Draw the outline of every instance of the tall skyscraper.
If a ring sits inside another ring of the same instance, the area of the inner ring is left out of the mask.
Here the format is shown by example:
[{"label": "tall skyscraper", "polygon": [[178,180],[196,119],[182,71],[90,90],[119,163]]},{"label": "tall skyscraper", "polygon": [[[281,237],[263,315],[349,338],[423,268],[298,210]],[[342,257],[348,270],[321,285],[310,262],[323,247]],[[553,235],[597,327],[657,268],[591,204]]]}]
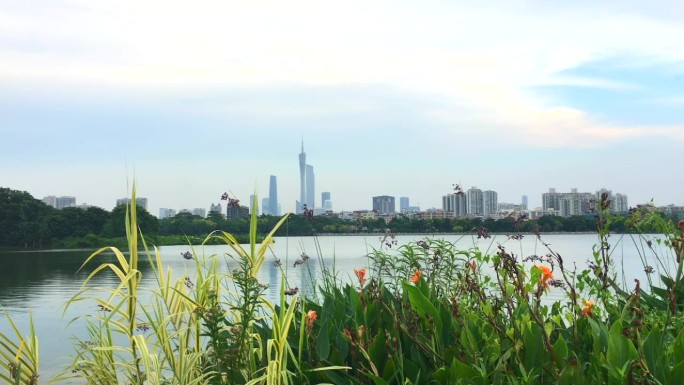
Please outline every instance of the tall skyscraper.
[{"label": "tall skyscraper", "polygon": [[163,219],[170,218],[174,217],[176,215],[176,211],[174,209],[164,208],[160,208],[159,211],[159,219]]},{"label": "tall skyscraper", "polygon": [[391,196],[376,196],[372,198],[373,204],[373,211],[377,212],[377,213],[382,215],[393,214],[395,213],[395,198]]},{"label": "tall skyscraper", "polygon": [[619,193],[615,193],[615,211],[618,212],[623,213],[628,211],[629,209],[628,203],[628,199],[627,195]]},{"label": "tall skyscraper", "polygon": [[524,210],[528,210],[528,197],[527,195],[523,195],[522,198],[522,209]]},{"label": "tall skyscraper", "polygon": [[[219,203],[215,205],[212,203],[210,206],[210,212],[217,212],[222,214],[222,211],[221,204]],[[250,197],[252,197],[250,201],[253,200],[253,196]]]},{"label": "tall skyscraper", "polygon": [[498,196],[497,192],[490,190],[486,190],[482,193],[483,199],[483,214],[486,216],[492,216],[498,212]]},{"label": "tall skyscraper", "polygon": [[63,208],[76,206],[76,199],[75,197],[67,196],[60,196],[62,197],[57,197],[55,200],[55,207],[58,209],[63,209]]},{"label": "tall skyscraper", "polygon": [[56,196],[47,196],[42,199],[42,201],[47,205],[56,208]]},{"label": "tall skyscraper", "polygon": [[403,213],[408,211],[409,205],[409,198],[407,197],[400,197],[400,212],[402,212]]},{"label": "tall skyscraper", "polygon": [[261,214],[264,215],[274,215],[270,210],[270,201],[269,197],[265,197],[267,198],[262,198],[261,207]]},{"label": "tall skyscraper", "polygon": [[315,183],[314,170],[312,165],[306,164],[306,201],[307,207],[312,211],[315,207]]},{"label": "tall skyscraper", "polygon": [[321,197],[321,207],[326,211],[331,211],[332,209],[331,193],[329,192],[322,192]]},{"label": "tall skyscraper", "polygon": [[307,192],[306,187],[306,154],[304,151],[303,138],[302,143],[301,152],[299,155],[300,180],[300,198],[297,206],[295,212],[300,214],[302,210],[301,206],[307,202],[306,196]]},{"label": "tall skyscraper", "polygon": [[466,205],[466,196],[463,194],[455,194],[451,193],[442,197],[442,209],[445,211],[453,212],[455,217],[465,217],[467,208]]},{"label": "tall skyscraper", "polygon": [[[148,199],[146,198],[139,197],[137,198],[136,199],[136,205],[141,207],[146,210],[147,210],[148,203]],[[129,198],[122,198],[116,200],[116,206],[127,205],[131,204],[131,199]]]},{"label": "tall skyscraper", "polygon": [[549,188],[548,192],[542,194],[542,209],[544,213],[551,209],[558,211],[560,210],[559,202],[559,198],[555,188]]},{"label": "tall skyscraper", "polygon": [[467,190],[466,196],[467,200],[467,214],[473,216],[480,216],[484,215],[484,205],[483,194],[482,190],[476,187],[472,187],[471,189]]},{"label": "tall skyscraper", "polygon": [[269,195],[269,210],[270,214],[276,216],[281,215],[278,209],[277,188],[277,183],[276,176],[272,175],[270,176]]}]

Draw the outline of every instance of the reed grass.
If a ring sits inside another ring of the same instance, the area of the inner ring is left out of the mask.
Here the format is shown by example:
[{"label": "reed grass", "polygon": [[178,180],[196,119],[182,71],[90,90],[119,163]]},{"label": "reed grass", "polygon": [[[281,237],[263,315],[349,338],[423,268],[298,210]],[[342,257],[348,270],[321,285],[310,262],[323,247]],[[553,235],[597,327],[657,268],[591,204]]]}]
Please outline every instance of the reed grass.
[{"label": "reed grass", "polygon": [[[567,269],[562,257],[541,240],[548,253],[524,258],[509,251],[507,245],[490,242],[485,253],[475,247],[463,251],[448,241],[428,239],[394,247],[394,241],[369,252],[367,268],[355,271],[356,283],[340,279],[338,270],[324,266],[319,242],[315,243],[323,277],[309,295],[285,295],[290,291],[285,270],[281,268],[280,294],[276,304],[265,298],[266,285],[258,280],[278,228],[286,223],[287,215],[258,243],[256,209],[252,213],[249,245],[245,246],[229,233],[220,231],[209,234],[199,247],[190,246],[196,270],[192,276],[178,275],[163,264],[159,250],[146,242],[137,225],[135,205],[130,206],[126,215],[127,250],[107,246],[96,251],[82,265],[87,267],[99,254],[112,253],[115,261],[98,264],[66,306],[85,300],[98,309],[80,318],[88,337],[75,340],[72,365],[53,380],[83,384],[230,384],[249,385],[336,384],[340,385],[563,384],[680,384],[684,374],[684,233],[670,223],[660,223],[666,254],[658,255],[650,243],[640,254],[653,253],[662,267],[673,264],[665,258],[676,258],[676,268],[656,279],[627,293],[617,282],[613,251],[609,249],[610,219],[605,201],[598,205],[599,238],[588,270]],[[25,337],[7,315],[14,335],[0,334],[0,380],[8,384],[38,384],[38,340],[31,322]],[[157,284],[141,288],[140,258],[148,258]],[[117,278],[113,288],[91,287],[91,280],[102,273]],[[225,255],[205,255],[203,245],[217,242],[227,245],[230,251]],[[639,212],[634,215],[635,227],[658,220],[651,214]],[[565,294],[562,300],[545,301],[550,286]],[[235,268],[226,274],[218,270],[223,258],[231,259]],[[478,229],[478,236],[488,237],[486,229]],[[136,189],[133,185],[131,202],[135,202]]]}]

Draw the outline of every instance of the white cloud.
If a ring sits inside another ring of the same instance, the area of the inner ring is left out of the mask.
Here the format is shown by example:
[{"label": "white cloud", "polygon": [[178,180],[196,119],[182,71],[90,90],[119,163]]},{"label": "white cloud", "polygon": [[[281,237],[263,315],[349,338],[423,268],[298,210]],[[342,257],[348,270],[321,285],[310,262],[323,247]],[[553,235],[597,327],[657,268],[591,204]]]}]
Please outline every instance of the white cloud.
[{"label": "white cloud", "polygon": [[[130,89],[159,89],[181,94],[187,89],[233,87],[374,85],[443,100],[444,104],[424,111],[425,118],[446,122],[464,121],[534,145],[579,145],[647,135],[665,135],[678,129],[670,127],[619,127],[529,91],[530,87],[549,84],[622,89],[634,86],[602,79],[560,76],[560,72],[615,55],[628,55],[650,61],[673,62],[684,59],[684,25],[620,11],[608,6],[546,7],[536,2],[513,2],[492,7],[485,2],[467,6],[447,3],[345,2],[296,1],[290,2],[264,1],[240,2],[121,1],[114,3],[72,0],[67,7],[46,3],[43,13],[33,12],[33,8],[0,11],[0,24],[5,38],[23,43],[24,50],[12,45],[0,47],[0,78],[46,84],[70,84],[82,87],[110,87]],[[270,113],[288,116],[329,111],[321,106],[268,106]],[[219,108],[257,113],[265,109],[246,102]],[[350,103],[337,112],[368,108]],[[458,118],[453,117],[452,109],[459,112]]]}]

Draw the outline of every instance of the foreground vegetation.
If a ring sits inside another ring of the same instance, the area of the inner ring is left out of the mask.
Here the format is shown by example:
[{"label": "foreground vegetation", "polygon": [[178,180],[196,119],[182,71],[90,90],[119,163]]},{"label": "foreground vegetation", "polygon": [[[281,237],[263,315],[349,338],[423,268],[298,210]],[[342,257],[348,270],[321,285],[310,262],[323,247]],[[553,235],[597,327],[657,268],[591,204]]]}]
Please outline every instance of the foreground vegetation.
[{"label": "foreground vegetation", "polygon": [[[96,248],[104,244],[125,248],[127,243],[125,228],[126,206],[115,207],[111,212],[97,207],[55,209],[34,198],[28,193],[0,187],[0,247],[27,248]],[[277,236],[308,236],[322,234],[336,234],[383,233],[388,229],[395,233],[466,233],[483,227],[494,233],[590,232],[597,231],[594,215],[569,217],[547,216],[535,219],[508,217],[500,219],[462,218],[422,219],[418,217],[398,216],[387,224],[383,218],[349,221],[333,216],[318,216],[311,218],[300,216],[291,216],[277,231]],[[157,219],[141,207],[137,207],[138,225],[148,241],[158,246],[187,244],[189,239],[194,244],[202,243],[206,235],[217,230],[229,232],[243,243],[249,242],[250,218],[227,221],[220,213],[212,212],[205,218],[187,213],[180,213],[173,218]],[[257,221],[258,234],[266,234],[278,224],[280,218],[263,214]],[[615,216],[611,225],[611,231],[621,233],[633,231],[627,217]],[[661,213],[661,218],[675,222],[679,219],[676,215],[667,217]],[[657,231],[652,228],[642,231]],[[213,239],[208,242],[219,242]]]},{"label": "foreground vegetation", "polygon": [[[102,311],[84,316],[89,337],[74,344],[73,363],[58,380],[92,384],[370,384],[680,384],[684,374],[684,300],[683,259],[684,239],[681,228],[644,208],[633,212],[628,224],[636,231],[655,228],[664,235],[655,239],[644,238],[643,260],[647,271],[662,271],[661,278],[637,283],[627,292],[619,285],[608,239],[613,222],[605,196],[597,205],[598,239],[586,270],[565,265],[562,256],[549,249],[543,256],[521,256],[500,245],[493,254],[476,249],[460,250],[447,241],[429,240],[398,246],[389,237],[384,244],[396,253],[381,248],[369,254],[367,269],[361,266],[353,272],[354,282],[343,282],[335,271],[325,270],[313,296],[303,297],[288,285],[284,271],[280,299],[274,304],[265,298],[266,285],[256,278],[264,264],[273,262],[268,253],[275,232],[288,221],[286,215],[257,244],[258,218],[252,215],[249,246],[245,248],[228,232],[213,232],[206,240],[219,240],[230,246],[237,268],[227,275],[219,273],[218,264],[223,256],[192,254],[198,267],[195,276],[176,276],[163,265],[157,249],[148,245],[139,233],[136,206],[130,207],[126,216],[127,256],[117,248],[102,248],[92,255],[113,251],[118,261],[98,266],[92,274],[116,274],[121,284],[112,289],[85,287],[70,301],[95,301]],[[0,379],[8,383],[38,384],[38,345],[34,330],[16,330],[15,335],[0,335]],[[142,304],[138,261],[143,256],[154,262],[157,285],[150,288],[152,299]],[[547,300],[551,288],[564,294],[556,301]],[[489,236],[482,228],[477,236]],[[305,266],[305,254],[298,261]],[[655,268],[646,261],[657,261]]]}]

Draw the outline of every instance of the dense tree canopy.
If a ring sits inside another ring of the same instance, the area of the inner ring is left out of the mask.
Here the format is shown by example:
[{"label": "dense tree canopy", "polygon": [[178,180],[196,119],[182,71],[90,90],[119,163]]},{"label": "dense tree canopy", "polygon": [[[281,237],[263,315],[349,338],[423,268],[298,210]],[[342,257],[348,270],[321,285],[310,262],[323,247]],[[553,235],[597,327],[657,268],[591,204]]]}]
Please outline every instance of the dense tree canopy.
[{"label": "dense tree canopy", "polygon": [[[119,239],[125,236],[125,224],[126,206],[118,206],[110,212],[96,207],[55,209],[32,197],[29,193],[0,187],[0,247],[36,248],[55,247],[93,247],[110,244],[113,239]],[[301,215],[291,215],[278,231],[277,236],[306,236],[322,234],[382,233],[388,230],[397,233],[464,233],[475,232],[482,228],[494,233],[549,232],[587,232],[596,231],[596,216],[590,215],[569,217],[545,216],[535,220],[519,220],[509,217],[497,220],[476,218],[446,218],[424,219],[400,215],[387,222],[383,218],[350,221],[326,215],[309,218]],[[187,213],[181,213],[172,218],[159,220],[138,205],[138,223],[147,240],[159,244],[167,242],[184,242],[184,236],[204,237],[213,231],[220,230],[240,236],[249,234],[250,218],[227,221],[220,213],[212,212],[205,218]],[[260,216],[257,222],[259,235],[266,235],[281,218],[272,216]],[[612,220],[610,230],[614,232],[631,232],[627,219],[618,216]],[[676,215],[667,219],[677,220]]]}]

